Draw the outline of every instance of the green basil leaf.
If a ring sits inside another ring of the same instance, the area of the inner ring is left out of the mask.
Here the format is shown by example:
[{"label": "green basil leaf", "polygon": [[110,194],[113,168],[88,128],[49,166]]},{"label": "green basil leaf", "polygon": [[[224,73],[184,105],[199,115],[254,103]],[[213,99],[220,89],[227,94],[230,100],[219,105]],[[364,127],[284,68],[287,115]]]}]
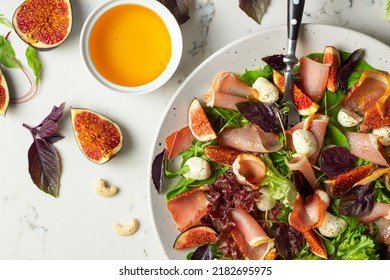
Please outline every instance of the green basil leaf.
[{"label": "green basil leaf", "polygon": [[327,133],[329,138],[330,138],[332,143],[338,146],[344,147],[348,149],[350,149],[350,146],[347,138],[335,125],[330,122],[329,123],[327,129]]},{"label": "green basil leaf", "polygon": [[19,60],[16,57],[15,52],[11,44],[5,37],[0,35],[0,64],[1,64],[8,68],[20,68],[20,64]]},{"label": "green basil leaf", "polygon": [[27,60],[29,66],[33,72],[35,76],[35,85],[37,86],[39,83],[40,79],[40,75],[42,67],[42,62],[39,58],[38,56],[38,52],[33,48],[30,46],[28,46],[25,53]]}]

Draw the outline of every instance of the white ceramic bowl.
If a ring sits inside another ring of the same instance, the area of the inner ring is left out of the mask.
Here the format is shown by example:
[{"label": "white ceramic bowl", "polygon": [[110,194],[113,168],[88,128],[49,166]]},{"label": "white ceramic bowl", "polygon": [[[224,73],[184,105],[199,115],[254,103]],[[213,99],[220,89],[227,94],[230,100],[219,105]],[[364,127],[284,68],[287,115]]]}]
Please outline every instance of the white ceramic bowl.
[{"label": "white ceramic bowl", "polygon": [[[176,70],[181,59],[183,46],[182,36],[180,28],[172,13],[162,4],[158,1],[154,0],[113,0],[98,7],[89,15],[84,24],[81,32],[80,45],[81,57],[87,69],[92,75],[96,79],[105,86],[118,92],[126,93],[126,95],[137,95],[151,92],[157,89],[166,83],[172,76]],[[99,18],[107,11],[117,6],[125,4],[133,4],[143,6],[155,12],[162,20],[165,24],[167,28],[171,38],[172,53],[170,59],[166,68],[157,78],[146,84],[132,87],[118,85],[108,80],[99,73],[93,65],[89,51],[89,39],[92,29]]]}]

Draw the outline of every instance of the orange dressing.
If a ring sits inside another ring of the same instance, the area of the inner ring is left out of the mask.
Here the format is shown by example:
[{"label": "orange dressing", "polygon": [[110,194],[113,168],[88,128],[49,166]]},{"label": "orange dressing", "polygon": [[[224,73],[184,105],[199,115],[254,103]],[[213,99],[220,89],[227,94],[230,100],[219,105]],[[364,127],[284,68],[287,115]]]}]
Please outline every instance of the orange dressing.
[{"label": "orange dressing", "polygon": [[97,21],[91,31],[89,42],[89,50],[92,62],[97,71],[105,78],[115,84],[122,86],[140,86],[149,83],[158,77],[165,69],[170,59],[172,49],[170,36],[166,26],[160,17],[153,11],[140,5],[130,4],[125,4],[113,8],[104,13]]}]

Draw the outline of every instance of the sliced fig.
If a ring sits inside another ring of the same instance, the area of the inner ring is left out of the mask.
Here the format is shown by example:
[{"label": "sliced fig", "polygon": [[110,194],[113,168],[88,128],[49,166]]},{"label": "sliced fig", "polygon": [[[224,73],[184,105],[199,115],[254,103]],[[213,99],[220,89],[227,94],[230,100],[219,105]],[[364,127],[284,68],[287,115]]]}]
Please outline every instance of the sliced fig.
[{"label": "sliced fig", "polygon": [[[303,116],[307,116],[313,114],[318,111],[319,107],[317,103],[316,103],[297,86],[294,83],[293,90],[293,99],[296,106],[300,115]],[[273,79],[274,83],[278,89],[281,93],[284,93],[284,77],[280,72],[273,70]]]},{"label": "sliced fig", "polygon": [[0,69],[0,115],[5,116],[8,107],[9,101],[9,92],[8,88],[7,83],[4,76]]},{"label": "sliced fig", "polygon": [[219,164],[230,166],[232,166],[234,162],[238,155],[242,153],[242,151],[236,150],[236,149],[225,146],[211,145],[207,145],[203,150],[206,157],[211,160]]},{"label": "sliced fig", "polygon": [[211,228],[207,226],[195,226],[183,232],[179,235],[175,241],[173,246],[175,250],[180,250],[193,247],[196,247],[216,241],[216,232]]},{"label": "sliced fig", "polygon": [[16,9],[12,19],[13,26],[16,32],[23,41],[35,48],[42,50],[48,50],[58,46],[64,42],[69,35],[72,27],[72,12],[70,0],[26,0]]},{"label": "sliced fig", "polygon": [[339,175],[326,180],[323,182],[326,190],[330,197],[335,198],[340,197],[353,187],[356,183],[370,175],[377,167],[375,164],[369,164],[367,165],[359,166]]},{"label": "sliced fig", "polygon": [[114,122],[108,118],[100,114],[90,110],[82,108],[70,108],[73,128],[78,145],[86,157],[93,162],[100,164],[103,164],[115,156],[122,148],[123,138],[120,127]]},{"label": "sliced fig", "polygon": [[211,140],[218,138],[210,123],[205,112],[204,111],[198,99],[194,98],[189,107],[188,112],[188,119],[189,127],[193,135],[197,140],[205,142]]}]

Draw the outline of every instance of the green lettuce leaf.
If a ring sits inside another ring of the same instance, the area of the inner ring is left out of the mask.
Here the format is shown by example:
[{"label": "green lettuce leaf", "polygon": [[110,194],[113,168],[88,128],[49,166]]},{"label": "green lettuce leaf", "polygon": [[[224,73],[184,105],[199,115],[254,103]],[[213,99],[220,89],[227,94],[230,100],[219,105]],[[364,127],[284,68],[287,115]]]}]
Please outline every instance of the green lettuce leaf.
[{"label": "green lettuce leaf", "polygon": [[390,22],[390,0],[388,0],[386,10],[385,16],[385,20]]}]

